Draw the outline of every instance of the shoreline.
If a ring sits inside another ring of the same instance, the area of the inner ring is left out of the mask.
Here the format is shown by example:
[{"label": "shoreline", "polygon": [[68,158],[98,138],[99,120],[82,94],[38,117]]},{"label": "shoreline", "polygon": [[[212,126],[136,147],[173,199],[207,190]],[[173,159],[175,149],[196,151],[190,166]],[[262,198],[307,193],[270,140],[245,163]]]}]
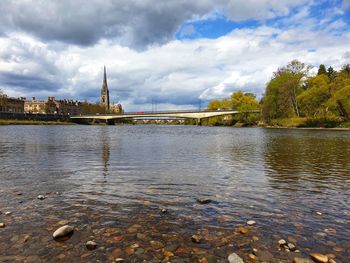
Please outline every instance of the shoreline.
[{"label": "shoreline", "polygon": [[7,120],[0,120],[0,126],[4,125],[76,125],[76,123],[65,121],[45,121],[27,120],[9,120],[5,119]]}]

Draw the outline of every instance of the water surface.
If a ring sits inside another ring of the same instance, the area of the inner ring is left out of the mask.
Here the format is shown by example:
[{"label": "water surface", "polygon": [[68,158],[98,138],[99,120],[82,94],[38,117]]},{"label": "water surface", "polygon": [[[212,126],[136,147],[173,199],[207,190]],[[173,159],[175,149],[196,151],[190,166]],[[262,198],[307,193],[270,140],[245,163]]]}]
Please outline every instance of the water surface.
[{"label": "water surface", "polygon": [[[20,260],[76,262],[78,257],[82,262],[98,260],[108,262],[115,256],[127,258],[132,262],[151,261],[162,262],[164,250],[149,249],[148,239],[143,240],[136,235],[142,233],[151,239],[162,241],[174,255],[171,262],[195,262],[205,257],[224,262],[226,255],[235,251],[244,258],[256,247],[270,252],[275,259],[290,260],[296,255],[307,256],[309,252],[331,253],[335,255],[338,262],[349,262],[350,244],[350,133],[345,131],[330,131],[180,126],[135,125],[130,126],[0,126],[0,222],[6,222],[6,227],[0,230],[0,260],[11,262],[15,259]],[[51,234],[65,219],[77,228],[71,239],[63,243],[52,241]],[[289,237],[301,252],[297,254],[278,250],[276,244],[279,239]],[[248,235],[240,235],[235,229],[253,218],[257,223]],[[98,242],[99,249],[92,252],[87,251],[84,245],[90,238]],[[136,242],[145,252],[127,254],[127,248]],[[200,245],[192,243],[190,237],[196,232],[204,238]],[[214,200],[209,204],[203,205],[197,203],[195,199],[204,197]],[[40,194],[46,195],[46,199],[41,201],[36,198]],[[188,251],[183,254],[178,248],[185,247]],[[159,211],[165,207],[169,213],[163,214]],[[12,211],[11,215],[3,215],[7,211]],[[226,244],[219,243],[226,238]]]}]

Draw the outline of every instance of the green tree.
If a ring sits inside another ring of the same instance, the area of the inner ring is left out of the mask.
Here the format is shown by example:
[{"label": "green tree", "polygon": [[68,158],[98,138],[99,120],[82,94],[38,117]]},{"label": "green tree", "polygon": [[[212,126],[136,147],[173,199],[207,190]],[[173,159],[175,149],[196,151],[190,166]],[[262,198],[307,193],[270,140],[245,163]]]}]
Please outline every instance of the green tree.
[{"label": "green tree", "polygon": [[326,117],[328,109],[326,104],[331,96],[328,77],[324,74],[323,74],[310,78],[307,80],[309,88],[305,91],[300,94],[297,98],[300,108],[302,116],[311,117]]},{"label": "green tree", "polygon": [[327,71],[325,65],[323,64],[322,63],[319,67],[317,75],[327,75]]},{"label": "green tree", "polygon": [[222,104],[220,100],[215,100],[211,101],[208,105],[208,109],[212,110],[216,110],[222,108]]},{"label": "green tree", "polygon": [[327,72],[328,78],[332,81],[334,80],[336,76],[336,72],[333,68],[333,67],[330,66],[327,70]]},{"label": "green tree", "polygon": [[283,118],[287,117],[300,116],[299,106],[298,105],[297,96],[304,90],[303,87],[304,78],[306,77],[309,71],[310,67],[296,60],[294,60],[286,66],[279,69],[274,73],[273,77],[267,85],[265,93],[263,109],[263,116],[265,120],[269,120],[275,118]]},{"label": "green tree", "polygon": [[335,92],[331,99],[327,102],[332,111],[339,116],[348,121],[350,120],[350,85],[349,85],[342,88]]}]

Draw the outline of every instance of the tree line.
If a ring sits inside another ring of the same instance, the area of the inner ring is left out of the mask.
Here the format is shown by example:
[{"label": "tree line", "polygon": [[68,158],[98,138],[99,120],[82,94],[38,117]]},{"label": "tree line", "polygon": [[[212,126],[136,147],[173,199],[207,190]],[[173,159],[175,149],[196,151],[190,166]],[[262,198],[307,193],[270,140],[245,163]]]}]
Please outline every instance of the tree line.
[{"label": "tree line", "polygon": [[214,100],[209,103],[208,108],[214,110],[232,108],[244,111],[261,109],[261,115],[252,119],[246,119],[242,118],[239,120],[250,124],[255,124],[260,121],[266,124],[273,124],[282,119],[291,119],[298,120],[297,122],[306,126],[316,124],[338,123],[350,121],[350,64],[344,65],[341,69],[337,71],[331,66],[327,68],[321,64],[316,75],[310,75],[310,71],[311,67],[297,60],[293,60],[285,66],[278,69],[267,84],[264,95],[259,102],[253,94],[240,91],[233,93],[229,99]]}]

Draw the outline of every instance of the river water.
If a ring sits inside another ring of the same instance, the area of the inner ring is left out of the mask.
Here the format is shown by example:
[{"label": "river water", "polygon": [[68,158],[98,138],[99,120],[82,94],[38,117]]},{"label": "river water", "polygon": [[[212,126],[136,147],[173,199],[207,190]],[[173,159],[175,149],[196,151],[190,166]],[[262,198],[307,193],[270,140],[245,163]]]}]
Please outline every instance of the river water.
[{"label": "river water", "polygon": [[[307,257],[312,252],[328,254],[338,262],[350,262],[350,131],[298,130],[218,127],[135,125],[131,126],[0,126],[0,222],[5,223],[5,227],[0,229],[0,262],[112,262],[117,258],[123,258],[128,262],[226,262],[229,254],[235,252],[246,261],[254,249],[260,260],[290,262],[296,257]],[[52,233],[59,227],[66,224],[74,226],[75,230],[71,238],[63,242],[52,240]],[[296,245],[297,252],[288,252],[277,244],[281,238]],[[97,250],[89,251],[84,245],[90,239],[98,244]],[[190,240],[193,233],[201,237],[200,244]],[[207,198],[212,201],[207,204],[197,203],[197,198]],[[248,220],[257,221],[255,226],[246,226]],[[37,195],[45,195],[45,200],[38,200]]]}]

